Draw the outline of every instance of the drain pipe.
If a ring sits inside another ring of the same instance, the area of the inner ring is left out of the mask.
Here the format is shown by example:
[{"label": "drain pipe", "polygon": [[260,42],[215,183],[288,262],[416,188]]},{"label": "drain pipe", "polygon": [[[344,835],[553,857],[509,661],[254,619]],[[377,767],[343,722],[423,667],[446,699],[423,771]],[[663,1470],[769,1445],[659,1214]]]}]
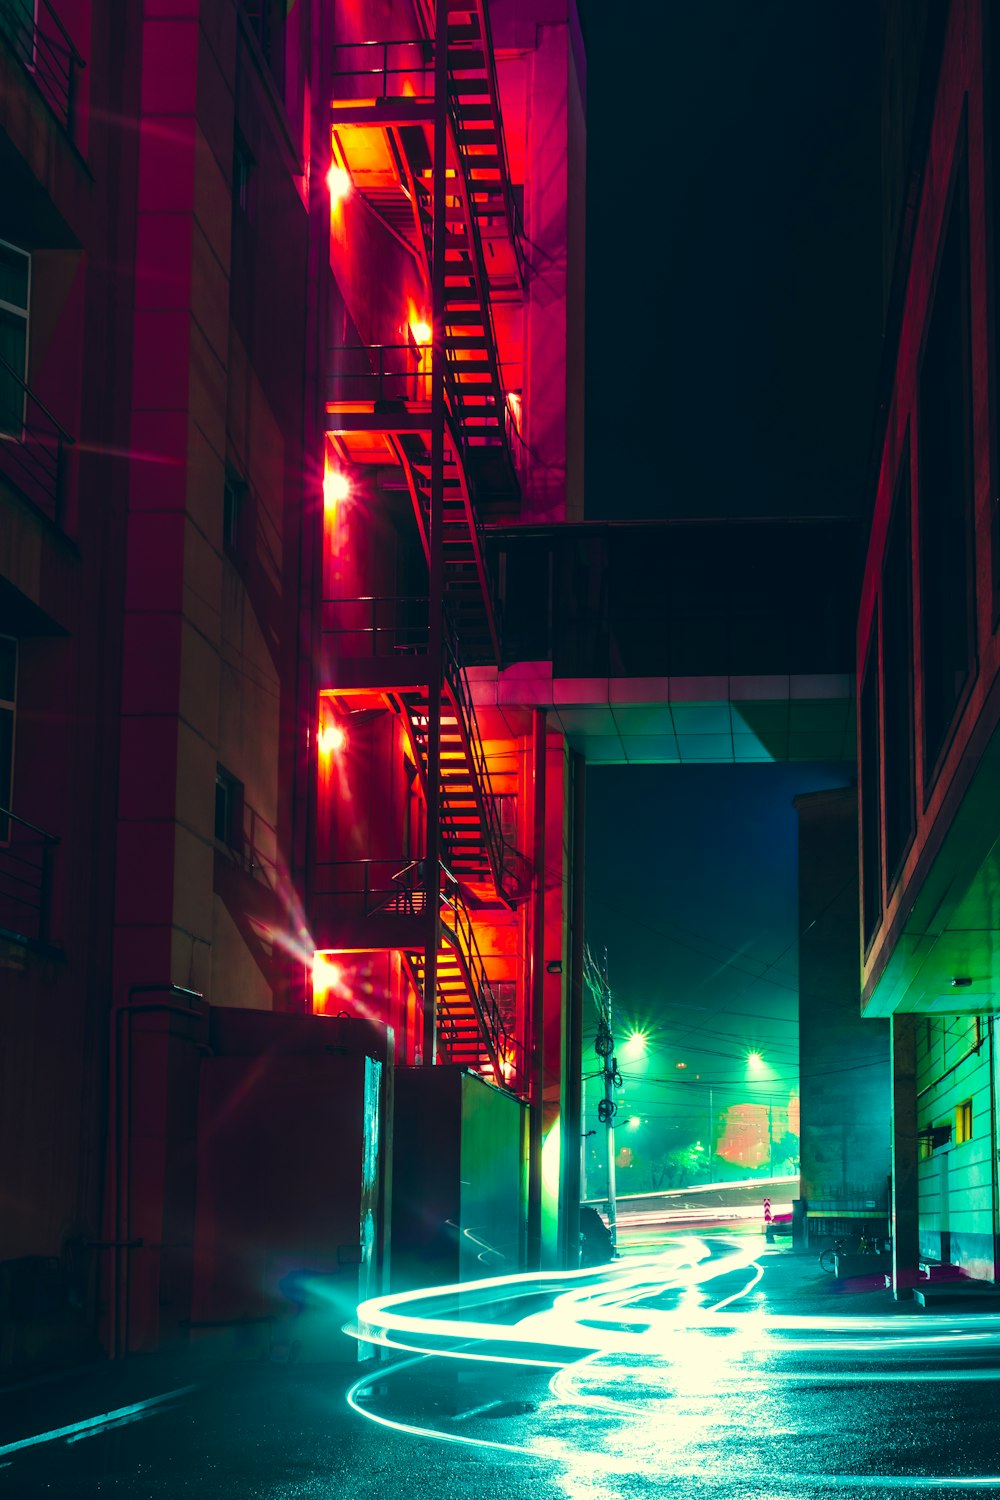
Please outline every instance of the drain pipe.
[{"label": "drain pipe", "polygon": [[[128,1355],[131,1251],[142,1246],[142,1240],[131,1235],[131,1102],[132,1018],[140,1012],[170,1012],[191,1016],[204,997],[200,992],[172,984],[144,984],[130,987],[124,1003],[112,1010],[110,1037],[110,1087],[111,1118],[109,1132],[111,1147],[111,1180],[109,1197],[112,1209],[111,1234],[107,1240],[94,1243],[94,1247],[112,1250],[108,1313],[108,1345],[110,1359],[120,1359]],[[163,999],[140,1000],[143,995],[162,995]]]},{"label": "drain pipe", "polygon": [[532,753],[532,787],[534,894],[530,956],[529,1151],[528,1206],[528,1269],[541,1268],[542,1261],[542,1146],[545,1069],[544,1026],[545,857],[546,783],[546,714],[544,709],[536,709],[533,714]]}]

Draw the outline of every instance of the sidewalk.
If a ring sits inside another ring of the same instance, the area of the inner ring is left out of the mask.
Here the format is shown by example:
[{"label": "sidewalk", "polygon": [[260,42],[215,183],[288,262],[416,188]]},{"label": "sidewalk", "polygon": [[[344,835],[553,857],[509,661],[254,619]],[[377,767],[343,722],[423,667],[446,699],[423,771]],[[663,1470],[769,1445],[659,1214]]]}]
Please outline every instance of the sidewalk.
[{"label": "sidewalk", "polygon": [[731,1305],[738,1311],[745,1310],[753,1297],[773,1312],[804,1315],[857,1316],[912,1315],[922,1311],[912,1299],[897,1301],[886,1287],[883,1272],[875,1272],[868,1276],[840,1279],[821,1270],[817,1250],[794,1250],[788,1247],[763,1245],[757,1258],[764,1269],[763,1280],[749,1297]]}]

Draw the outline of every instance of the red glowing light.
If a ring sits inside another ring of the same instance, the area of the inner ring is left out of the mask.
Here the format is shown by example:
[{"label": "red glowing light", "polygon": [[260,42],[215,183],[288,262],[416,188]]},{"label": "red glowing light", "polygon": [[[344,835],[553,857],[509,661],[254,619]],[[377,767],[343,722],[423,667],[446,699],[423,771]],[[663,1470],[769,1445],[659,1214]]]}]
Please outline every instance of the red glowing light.
[{"label": "red glowing light", "polygon": [[419,346],[423,346],[427,345],[431,342],[433,335],[433,331],[431,325],[427,322],[423,320],[418,320],[410,323],[410,330],[415,343]]},{"label": "red glowing light", "polygon": [[321,755],[327,755],[340,751],[346,746],[347,740],[346,732],[341,725],[330,719],[321,720],[317,736],[317,745]]},{"label": "red glowing light", "polygon": [[333,164],[329,169],[326,179],[330,197],[331,209],[335,209],[351,192],[352,184],[349,174],[337,164]]},{"label": "red glowing light", "polygon": [[351,484],[346,474],[339,470],[333,469],[325,469],[323,480],[323,487],[324,509],[329,513],[336,509],[337,504],[349,498],[351,491]]},{"label": "red glowing light", "polygon": [[343,977],[341,967],[333,962],[327,952],[317,951],[313,954],[312,969],[312,985],[314,1006],[318,1003],[322,1003],[327,997],[340,983]]}]

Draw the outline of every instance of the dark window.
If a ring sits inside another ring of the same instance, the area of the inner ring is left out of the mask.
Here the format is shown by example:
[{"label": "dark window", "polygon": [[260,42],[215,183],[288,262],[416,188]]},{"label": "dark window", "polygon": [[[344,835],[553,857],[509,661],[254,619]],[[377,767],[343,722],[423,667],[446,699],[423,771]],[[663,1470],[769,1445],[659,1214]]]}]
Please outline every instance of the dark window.
[{"label": "dark window", "polygon": [[931,782],[966,685],[974,668],[974,582],[971,564],[971,458],[967,178],[964,152],[958,165],[944,236],[937,281],[920,374],[918,426],[918,485],[921,637],[923,694],[923,751],[926,788]]},{"label": "dark window", "polygon": [[222,765],[218,763],[216,775],[214,832],[216,840],[241,854],[243,847],[243,819],[244,785]]},{"label": "dark window", "polygon": [[248,221],[253,218],[255,190],[255,165],[253,157],[241,134],[237,130],[234,141],[232,190],[234,205]]},{"label": "dark window", "polygon": [[860,700],[860,774],[864,943],[867,950],[878,926],[882,908],[881,885],[881,807],[879,765],[878,654],[877,627],[873,626],[862,681]]},{"label": "dark window", "polygon": [[243,10],[280,91],[283,91],[283,80],[286,6],[284,0],[243,0]]},{"label": "dark window", "polygon": [[[0,636],[0,809],[12,809],[17,673],[17,641],[10,637]],[[0,842],[6,842],[10,833],[10,820],[0,814]]]},{"label": "dark window", "polygon": [[27,375],[31,256],[15,246],[0,240],[0,434],[21,437],[25,418],[25,396],[24,385]]},{"label": "dark window", "polygon": [[915,790],[913,739],[912,615],[909,465],[907,461],[898,481],[885,552],[882,590],[885,836],[887,879],[891,883],[897,876],[914,828]]},{"label": "dark window", "polygon": [[245,529],[247,485],[236,473],[227,467],[224,484],[223,505],[223,548],[225,553],[235,560],[241,560],[243,556],[243,545]]}]

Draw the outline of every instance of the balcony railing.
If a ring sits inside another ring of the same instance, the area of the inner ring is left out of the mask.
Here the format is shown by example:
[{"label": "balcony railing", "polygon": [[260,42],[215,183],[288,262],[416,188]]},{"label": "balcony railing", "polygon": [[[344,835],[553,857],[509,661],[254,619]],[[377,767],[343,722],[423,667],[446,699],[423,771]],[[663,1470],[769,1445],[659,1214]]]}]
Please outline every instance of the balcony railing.
[{"label": "balcony railing", "polygon": [[434,90],[434,43],[424,39],[339,44],[333,48],[334,99],[336,104],[359,104],[375,100],[432,98]]},{"label": "balcony railing", "polygon": [[9,809],[0,807],[0,931],[12,938],[44,946],[49,943],[53,867],[58,838],[15,814]]},{"label": "balcony railing", "polygon": [[457,883],[447,870],[442,867],[452,884],[441,891],[442,913],[446,927],[454,936],[455,944],[465,963],[471,982],[471,997],[481,1032],[486,1040],[491,1056],[496,1058],[501,1075],[514,1070],[514,1041],[507,1029],[507,1024],[495,990],[485,971],[485,964],[479,949],[470,915]]},{"label": "balcony railing", "polygon": [[365,917],[376,915],[418,915],[426,911],[428,902],[427,884],[423,861],[398,858],[369,858],[351,861],[330,861],[317,864],[314,885],[314,895],[335,899],[339,911],[345,915]]},{"label": "balcony railing", "polygon": [[397,408],[403,403],[429,403],[431,398],[430,349],[411,344],[362,346],[331,346],[330,351],[331,370],[327,385],[327,401],[332,405],[373,404],[377,412],[383,402]]},{"label": "balcony railing", "polygon": [[509,1031],[497,993],[487,974],[470,915],[456,877],[444,862],[440,862],[436,894],[432,889],[425,860],[371,859],[320,863],[316,869],[315,895],[333,898],[344,915],[363,917],[391,914],[407,916],[422,915],[436,895],[442,917],[445,941],[458,953],[468,976],[470,1001],[489,1052],[498,1059],[502,1069],[515,1069],[515,1042]]},{"label": "balcony railing", "polygon": [[49,0],[0,0],[0,34],[16,56],[71,139],[75,137],[75,108],[78,74],[85,65]]},{"label": "balcony railing", "polygon": [[[413,102],[433,98],[435,84],[434,43],[426,38],[341,44],[333,48],[334,104],[349,107],[377,101]],[[486,75],[487,93],[495,130],[507,230],[523,277],[523,254],[520,241],[524,231],[519,207],[510,189],[511,180],[487,5],[478,7],[483,31],[483,69]],[[460,137],[458,108],[453,97],[450,110],[456,138]],[[454,81],[453,88],[461,94],[461,81]],[[474,166],[474,155],[468,158]]]},{"label": "balcony railing", "polygon": [[428,651],[429,630],[429,599],[419,596],[361,596],[350,598],[333,598],[322,601],[321,631],[324,638],[331,638],[339,655],[345,657],[393,657],[424,654]]},{"label": "balcony railing", "polygon": [[[360,596],[323,600],[321,623],[323,639],[330,640],[339,657],[352,660],[362,657],[397,658],[401,655],[425,655],[429,645],[429,599],[419,596]],[[530,878],[530,867],[522,854],[508,842],[501,827],[498,798],[493,789],[486,753],[479,731],[473,700],[461,659],[460,647],[453,625],[445,615],[444,679],[452,700],[479,794],[485,842],[502,897],[513,901]]]},{"label": "balcony railing", "polygon": [[0,481],[5,481],[33,506],[56,524],[61,524],[63,519],[65,451],[74,441],[32,392],[15,369],[0,357]]}]

